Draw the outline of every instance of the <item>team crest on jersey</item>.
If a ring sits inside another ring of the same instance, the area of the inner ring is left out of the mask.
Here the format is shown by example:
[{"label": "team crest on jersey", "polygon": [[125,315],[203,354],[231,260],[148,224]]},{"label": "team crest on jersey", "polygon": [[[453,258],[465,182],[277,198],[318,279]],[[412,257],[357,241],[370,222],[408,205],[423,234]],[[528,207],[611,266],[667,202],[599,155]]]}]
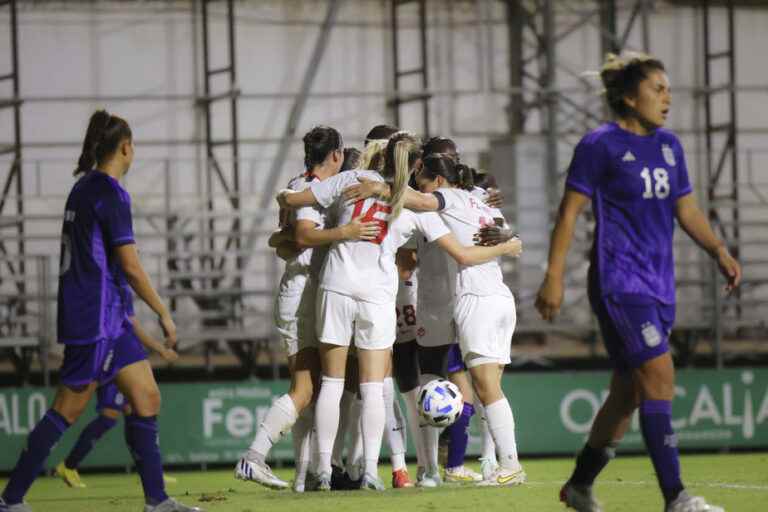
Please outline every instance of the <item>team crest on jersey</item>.
[{"label": "team crest on jersey", "polygon": [[641,332],[644,340],[647,346],[651,348],[658,346],[661,342],[661,336],[658,330],[654,324],[650,322],[644,322],[641,327]]},{"label": "team crest on jersey", "polygon": [[662,153],[665,160],[668,165],[672,166],[676,166],[676,162],[674,153],[671,147],[666,144],[662,144]]}]

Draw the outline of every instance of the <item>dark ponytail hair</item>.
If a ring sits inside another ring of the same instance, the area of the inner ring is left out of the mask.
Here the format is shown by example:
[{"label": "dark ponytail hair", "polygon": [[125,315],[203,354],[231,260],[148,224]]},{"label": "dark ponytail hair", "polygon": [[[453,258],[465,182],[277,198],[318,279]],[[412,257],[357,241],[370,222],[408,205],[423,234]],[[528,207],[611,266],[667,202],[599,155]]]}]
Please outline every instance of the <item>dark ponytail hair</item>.
[{"label": "dark ponytail hair", "polygon": [[465,190],[470,191],[474,188],[473,171],[471,168],[463,164],[458,163],[448,154],[434,153],[423,158],[423,165],[421,170],[419,176],[432,181],[441,175],[449,184]]},{"label": "dark ponytail hair", "polygon": [[340,171],[344,171],[359,168],[362,153],[358,149],[351,147],[345,148],[343,152],[344,158]]},{"label": "dark ponytail hair", "polygon": [[481,188],[485,190],[489,188],[498,188],[498,185],[494,176],[487,172],[482,172],[475,170],[477,169],[472,168],[472,175],[475,187]]},{"label": "dark ponytail hair", "polygon": [[376,140],[382,140],[389,139],[393,135],[399,131],[399,129],[391,125],[381,124],[373,127],[367,134],[364,142],[364,146],[367,146],[371,141]]},{"label": "dark ponytail hair", "polygon": [[105,110],[98,110],[92,114],[86,133],[82,149],[74,175],[89,172],[98,164],[106,162],[117,150],[122,141],[132,139],[132,133],[128,124],[124,119],[110,114]]},{"label": "dark ponytail hair", "polygon": [[425,157],[432,154],[447,154],[453,157],[458,162],[459,158],[457,146],[453,140],[449,138],[440,136],[435,136],[426,141],[422,148],[423,154]]},{"label": "dark ponytail hair", "polygon": [[303,138],[305,154],[304,162],[306,170],[310,171],[313,167],[322,163],[332,151],[343,149],[343,142],[340,133],[334,128],[327,126],[319,125],[307,132]]}]

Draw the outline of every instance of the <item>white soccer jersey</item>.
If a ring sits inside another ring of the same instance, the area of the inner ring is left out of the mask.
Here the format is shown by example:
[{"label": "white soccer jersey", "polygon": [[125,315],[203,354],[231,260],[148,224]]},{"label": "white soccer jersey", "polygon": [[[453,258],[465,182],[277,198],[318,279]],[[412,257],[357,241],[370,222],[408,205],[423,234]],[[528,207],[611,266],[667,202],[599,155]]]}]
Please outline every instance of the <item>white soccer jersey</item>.
[{"label": "white soccer jersey", "polygon": [[375,241],[343,241],[332,244],[322,272],[320,285],[323,289],[350,296],[359,300],[376,303],[395,303],[398,277],[395,259],[396,249],[403,245],[418,231],[432,241],[451,233],[438,215],[431,213],[417,214],[406,209],[392,223],[388,220],[390,209],[389,203],[371,197],[348,205],[342,196],[343,190],[357,183],[360,177],[378,181],[384,181],[376,171],[350,170],[323,181],[311,183],[311,189],[317,201],[322,207],[334,211],[339,225],[346,224],[356,217],[363,221],[379,221],[382,231]]},{"label": "white soccer jersey", "polygon": [[[314,252],[323,252],[308,248],[294,258],[286,262],[285,269],[280,283],[279,292],[281,296],[300,295],[304,289],[307,277],[310,272],[310,266],[314,260],[322,258],[322,254],[313,257]],[[297,220],[309,220],[314,222],[322,229],[325,223],[325,212],[319,207],[306,207],[295,210],[290,210],[285,222],[287,226],[295,227]],[[309,187],[312,182],[319,181],[317,177],[308,173],[304,173],[291,179],[287,188],[299,192]],[[313,266],[319,268],[316,262]]]},{"label": "white soccer jersey", "polygon": [[417,304],[418,272],[418,268],[415,268],[408,280],[399,279],[396,301],[397,323],[397,330],[396,343],[412,341],[417,338],[417,316],[416,312]]},{"label": "white soccer jersey", "polygon": [[[474,244],[473,237],[483,225],[494,225],[494,218],[504,218],[498,209],[489,207],[469,192],[455,188],[441,188],[434,192],[440,202],[440,216],[462,245],[469,246]],[[480,265],[466,266],[459,266],[456,282],[456,298],[466,294],[471,294],[480,296],[495,295],[513,296],[508,287],[504,284],[501,270],[498,261],[494,260]]]},{"label": "white soccer jersey", "polygon": [[488,199],[489,195],[487,191],[485,189],[475,186],[474,186],[470,193],[484,202]]}]

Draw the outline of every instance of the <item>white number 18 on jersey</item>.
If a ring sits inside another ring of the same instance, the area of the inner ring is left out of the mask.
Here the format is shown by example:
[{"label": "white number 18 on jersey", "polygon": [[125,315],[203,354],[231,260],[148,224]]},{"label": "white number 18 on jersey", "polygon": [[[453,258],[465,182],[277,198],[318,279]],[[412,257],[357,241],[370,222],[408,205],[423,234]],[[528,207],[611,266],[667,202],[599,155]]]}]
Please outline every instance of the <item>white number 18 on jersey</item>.
[{"label": "white number 18 on jersey", "polygon": [[651,199],[655,197],[659,199],[664,199],[669,196],[670,192],[669,174],[667,170],[663,168],[654,168],[652,175],[648,167],[645,167],[640,174],[644,181],[645,188],[642,197],[645,199]]}]

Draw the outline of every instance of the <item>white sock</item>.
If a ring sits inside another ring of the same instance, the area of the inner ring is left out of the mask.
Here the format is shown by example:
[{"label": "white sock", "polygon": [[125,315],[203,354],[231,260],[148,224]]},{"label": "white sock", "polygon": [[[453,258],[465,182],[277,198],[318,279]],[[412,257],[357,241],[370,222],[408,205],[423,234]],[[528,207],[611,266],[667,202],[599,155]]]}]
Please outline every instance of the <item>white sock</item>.
[{"label": "white sock", "polygon": [[340,407],[340,402],[344,387],[344,379],[323,376],[320,392],[316,403],[315,426],[318,448],[317,475],[324,473],[331,474],[331,457],[333,449],[333,445],[339,425]]},{"label": "white sock", "polygon": [[359,384],[362,400],[361,428],[363,436],[363,446],[365,465],[365,473],[378,479],[378,463],[385,426],[385,410],[383,394],[383,382],[368,382]]},{"label": "white sock", "polygon": [[497,463],[496,456],[496,447],[488,427],[485,408],[482,404],[477,398],[474,405],[480,420],[480,427],[482,434],[482,444],[481,459],[487,460],[495,464]]},{"label": "white sock", "polygon": [[386,377],[383,382],[383,396],[385,411],[385,434],[390,450],[390,456],[393,472],[400,470],[405,468],[405,456],[406,448],[405,425],[402,419],[402,413],[395,397],[394,388],[394,383],[392,377]]},{"label": "white sock", "polygon": [[311,441],[314,419],[314,405],[310,405],[304,409],[295,423],[292,429],[292,436],[294,448],[295,466],[295,481],[298,483],[304,483],[309,465],[311,460]]},{"label": "white sock", "polygon": [[348,444],[346,467],[346,471],[352,480],[359,480],[362,476],[361,472],[363,461],[363,442],[361,428],[362,401],[355,398],[350,408]]},{"label": "white sock", "polygon": [[518,458],[515,434],[515,424],[513,414],[507,398],[504,398],[491,404],[485,406],[488,426],[497,448],[499,456],[499,462],[502,468],[509,470],[516,471],[521,468]]},{"label": "white sock", "polygon": [[[420,431],[425,461],[425,467],[428,475],[439,471],[438,456],[438,447],[439,437],[441,430],[425,424],[420,426]],[[433,380],[441,378],[437,375],[431,374],[420,374],[420,383],[422,387]]]},{"label": "white sock", "polygon": [[297,419],[297,412],[293,402],[288,394],[284,394],[274,401],[267,413],[257,432],[251,445],[247,456],[249,459],[263,463],[274,443],[278,441],[283,433],[293,426]]},{"label": "white sock", "polygon": [[332,454],[332,465],[340,467],[344,467],[343,458],[343,454],[345,446],[345,442],[349,426],[350,411],[353,401],[356,399],[354,394],[345,389],[342,395],[340,406],[340,417],[339,428],[334,442],[334,446]]},{"label": "white sock", "polygon": [[424,454],[423,445],[420,434],[419,427],[419,422],[420,422],[417,404],[419,388],[418,387],[403,394],[405,401],[407,410],[409,431],[415,445],[416,450],[417,462],[417,467],[425,467],[426,463]]}]

